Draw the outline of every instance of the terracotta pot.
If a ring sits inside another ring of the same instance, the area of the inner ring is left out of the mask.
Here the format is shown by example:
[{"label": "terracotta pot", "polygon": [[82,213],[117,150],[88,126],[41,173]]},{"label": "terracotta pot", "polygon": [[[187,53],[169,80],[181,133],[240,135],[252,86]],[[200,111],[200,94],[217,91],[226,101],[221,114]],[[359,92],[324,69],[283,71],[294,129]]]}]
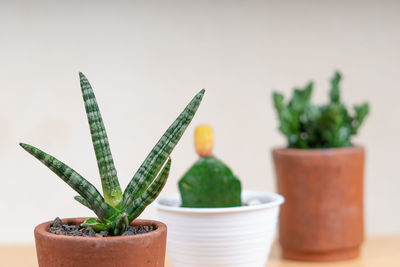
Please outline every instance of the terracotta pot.
[{"label": "terracotta pot", "polygon": [[[148,220],[136,220],[131,224],[135,226],[142,225],[152,226],[157,229],[148,233],[129,236],[97,237],[77,237],[57,235],[45,231],[50,227],[51,222],[44,223],[37,226],[34,231],[38,261],[40,267],[57,267],[59,266],[68,267],[142,267],[146,266],[153,267],[163,267],[165,259],[166,239],[166,234],[167,230],[166,225],[160,222]],[[81,224],[86,218],[71,218],[62,220],[63,223],[74,224]]]},{"label": "terracotta pot", "polygon": [[295,149],[273,149],[273,156],[277,178],[278,190],[286,199],[285,203],[282,207],[280,217],[280,235],[279,240],[282,247],[282,256],[288,259],[308,261],[336,261],[354,258],[358,256],[364,234],[363,215],[363,183],[365,154],[363,147],[351,147],[347,148],[305,150]]}]

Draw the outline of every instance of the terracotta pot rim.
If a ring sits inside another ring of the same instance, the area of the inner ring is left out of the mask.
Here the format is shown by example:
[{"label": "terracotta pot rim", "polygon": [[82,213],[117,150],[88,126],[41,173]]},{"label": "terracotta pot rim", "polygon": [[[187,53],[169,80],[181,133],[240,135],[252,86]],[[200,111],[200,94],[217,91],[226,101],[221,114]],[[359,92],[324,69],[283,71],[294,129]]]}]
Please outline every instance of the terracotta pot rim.
[{"label": "terracotta pot rim", "polygon": [[[34,231],[35,235],[40,235],[44,237],[48,237],[52,239],[64,240],[80,242],[95,243],[103,243],[124,241],[142,239],[152,235],[156,235],[167,230],[167,226],[163,223],[155,220],[137,219],[130,224],[135,226],[142,225],[151,225],[156,226],[156,229],[150,232],[136,235],[120,236],[98,237],[91,237],[73,236],[59,235],[47,232],[46,230],[50,227],[50,224],[54,221],[48,221],[40,224],[35,227]],[[62,218],[62,223],[66,223],[79,224],[85,220],[92,217],[76,217],[74,218]]]},{"label": "terracotta pot rim", "polygon": [[305,149],[293,148],[281,147],[277,147],[272,149],[272,152],[275,153],[289,155],[305,155],[303,156],[311,155],[309,156],[316,155],[329,155],[344,154],[360,152],[365,150],[364,146],[360,145],[355,145],[353,146],[348,147],[332,148],[325,148]]},{"label": "terracotta pot rim", "polygon": [[[243,190],[242,195],[242,199],[246,199],[247,196],[257,196],[265,198],[268,198],[268,202],[255,205],[245,206],[230,207],[208,208],[193,208],[177,206],[172,204],[180,203],[181,199],[179,194],[174,194],[159,198],[155,203],[156,208],[160,210],[171,212],[181,213],[188,214],[222,214],[231,213],[246,212],[263,209],[270,209],[283,204],[285,200],[283,196],[279,194],[260,191],[247,190]],[[251,198],[256,200],[256,197]],[[165,203],[172,203],[169,205]]]}]

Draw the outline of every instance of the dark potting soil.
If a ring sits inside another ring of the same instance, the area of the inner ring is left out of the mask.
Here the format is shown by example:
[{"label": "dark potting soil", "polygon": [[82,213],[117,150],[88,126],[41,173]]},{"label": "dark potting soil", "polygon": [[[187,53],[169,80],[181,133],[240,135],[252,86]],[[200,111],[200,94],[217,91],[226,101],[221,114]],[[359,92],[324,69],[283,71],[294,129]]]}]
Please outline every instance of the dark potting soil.
[{"label": "dark potting soil", "polygon": [[[63,224],[62,223],[61,219],[57,217],[50,226],[47,232],[59,235],[73,236],[94,237],[102,237],[111,236],[110,232],[104,231],[100,231],[102,232],[97,233],[90,227],[84,228],[79,225],[75,225]],[[126,231],[122,235],[122,236],[142,234],[155,230],[153,226],[141,226],[135,227],[129,226]]]}]

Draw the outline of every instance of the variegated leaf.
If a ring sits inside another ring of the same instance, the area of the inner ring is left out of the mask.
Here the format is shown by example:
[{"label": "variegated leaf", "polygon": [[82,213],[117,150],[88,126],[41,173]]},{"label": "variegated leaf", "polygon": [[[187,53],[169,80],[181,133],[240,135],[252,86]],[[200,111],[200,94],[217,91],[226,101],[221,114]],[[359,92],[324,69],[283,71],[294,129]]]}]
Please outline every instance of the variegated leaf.
[{"label": "variegated leaf", "polygon": [[99,171],[105,200],[109,204],[114,207],[118,205],[122,197],[122,192],[118,181],[117,174],[114,164],[105,128],[92,87],[83,73],[79,73],[82,93],[85,104],[85,108],[90,128],[93,145],[95,152]]},{"label": "variegated leaf", "polygon": [[90,205],[82,196],[78,195],[79,196],[76,196],[73,198],[81,204],[85,206],[90,209],[92,209]]},{"label": "variegated leaf", "polygon": [[129,207],[137,197],[138,197],[148,188],[178,142],[191,121],[199,106],[205,92],[204,88],[195,96],[164,134],[142,164],[128,185],[124,192],[122,201],[121,203],[123,208]]},{"label": "variegated leaf", "polygon": [[39,149],[27,144],[20,143],[21,147],[22,147],[28,152],[39,160],[57,175],[77,192],[88,202],[89,202],[92,209],[100,219],[104,219],[111,215],[113,209],[108,205],[104,201],[102,196],[92,184],[85,179],[79,174],[71,168],[54,157],[44,152]]},{"label": "variegated leaf", "polygon": [[157,177],[147,190],[138,198],[134,201],[132,205],[127,208],[127,212],[129,217],[129,221],[133,220],[139,216],[147,206],[155,200],[161,191],[165,184],[167,180],[171,166],[171,158],[169,158],[166,164]]}]

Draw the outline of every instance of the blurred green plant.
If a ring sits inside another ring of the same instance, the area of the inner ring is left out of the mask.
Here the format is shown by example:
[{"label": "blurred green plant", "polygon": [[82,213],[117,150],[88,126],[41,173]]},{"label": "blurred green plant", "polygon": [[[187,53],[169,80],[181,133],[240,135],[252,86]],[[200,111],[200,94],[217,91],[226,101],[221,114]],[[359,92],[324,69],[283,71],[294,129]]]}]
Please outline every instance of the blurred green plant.
[{"label": "blurred green plant", "polygon": [[103,122],[92,87],[86,77],[80,72],[80,82],[87,116],[101,180],[104,198],[93,185],[74,170],[52,156],[31,145],[20,143],[23,148],[43,163],[79,194],[74,199],[95,212],[99,219],[91,218],[85,221],[81,226],[93,228],[96,232],[107,231],[113,235],[121,235],[133,220],[139,216],[143,211],[158,195],[164,186],[168,177],[171,164],[170,154],[180,139],[196,112],[204,94],[204,88],[195,96],[164,134],[149,154],[133,177],[124,192],[122,193],[111,153],[107,136]]},{"label": "blurred green plant", "polygon": [[283,95],[277,92],[273,92],[273,100],[280,124],[279,129],[286,137],[288,141],[288,147],[293,148],[307,149],[318,148],[335,148],[352,146],[351,137],[357,133],[369,112],[369,103],[354,106],[353,112],[348,111],[346,107],[341,101],[339,84],[342,78],[340,73],[336,72],[331,80],[331,87],[329,95],[330,99],[329,103],[325,105],[317,106],[311,103],[311,99],[312,91],[314,86],[313,82],[308,83],[304,89],[295,89],[292,97],[289,102],[285,104]]},{"label": "blurred green plant", "polygon": [[178,185],[181,196],[183,207],[208,208],[241,206],[241,182],[232,172],[230,168],[221,161],[212,155],[214,136],[211,127],[207,125],[197,126],[195,133],[195,144],[196,150],[200,158],[184,175],[179,181]]}]

